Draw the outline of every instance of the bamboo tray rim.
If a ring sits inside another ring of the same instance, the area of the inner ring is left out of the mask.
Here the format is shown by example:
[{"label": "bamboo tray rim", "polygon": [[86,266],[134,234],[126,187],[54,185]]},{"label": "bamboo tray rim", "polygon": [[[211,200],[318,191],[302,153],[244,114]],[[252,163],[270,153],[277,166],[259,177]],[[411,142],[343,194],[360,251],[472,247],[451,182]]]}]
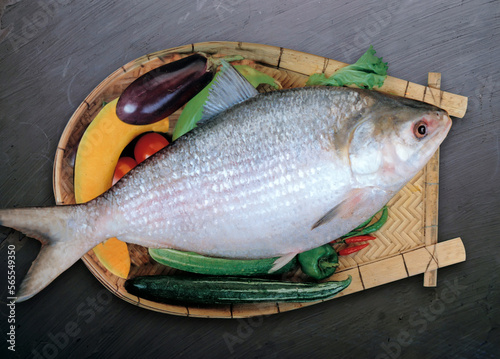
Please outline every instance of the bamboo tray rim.
[{"label": "bamboo tray rim", "polygon": [[[129,62],[116,70],[94,88],[81,103],[69,120],[59,141],[54,162],[53,183],[54,193],[57,204],[69,204],[64,197],[65,188],[61,184],[61,174],[65,164],[63,160],[73,129],[80,123],[81,119],[102,94],[113,82],[118,77],[133,71],[141,71],[145,64],[154,61],[161,63],[166,56],[176,53],[185,54],[196,52],[216,53],[220,52],[229,55],[236,53],[242,54],[246,58],[254,59],[258,64],[264,64],[269,67],[308,76],[313,73],[322,72],[328,75],[347,64],[331,59],[285,48],[251,43],[215,41],[195,43],[168,49],[145,55]],[[296,309],[318,303],[271,303],[263,305],[228,305],[205,308],[197,308],[152,302],[129,294],[123,288],[124,280],[116,277],[113,281],[109,280],[109,273],[97,264],[89,251],[82,259],[91,272],[107,289],[120,298],[128,302],[147,309],[170,314],[195,317],[218,318],[233,318],[272,314]],[[388,76],[383,87],[377,90],[434,104],[445,109],[452,115],[456,117],[462,117],[465,113],[467,106],[467,101],[466,97],[445,92],[438,89],[420,85]],[[398,255],[427,247],[423,244],[414,247],[407,251],[402,251]],[[336,276],[350,269],[336,273]],[[437,215],[435,219],[437,227]]]}]

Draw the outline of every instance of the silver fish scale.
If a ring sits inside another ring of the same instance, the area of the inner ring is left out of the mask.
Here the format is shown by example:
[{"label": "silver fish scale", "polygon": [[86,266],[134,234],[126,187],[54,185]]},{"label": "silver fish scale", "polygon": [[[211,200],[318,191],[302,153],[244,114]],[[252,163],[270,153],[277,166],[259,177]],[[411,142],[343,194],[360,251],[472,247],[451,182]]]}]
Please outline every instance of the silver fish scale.
[{"label": "silver fish scale", "polygon": [[311,231],[311,226],[336,203],[350,185],[351,175],[345,158],[340,157],[332,142],[332,134],[354,112],[359,112],[365,105],[359,93],[317,88],[306,88],[259,95],[231,108],[185,136],[122,179],[106,198],[112,197],[122,235],[116,236],[124,241],[157,247],[170,247],[194,251],[211,255],[254,258],[275,256],[308,249],[335,238],[352,228],[349,223],[339,228],[324,226]]}]

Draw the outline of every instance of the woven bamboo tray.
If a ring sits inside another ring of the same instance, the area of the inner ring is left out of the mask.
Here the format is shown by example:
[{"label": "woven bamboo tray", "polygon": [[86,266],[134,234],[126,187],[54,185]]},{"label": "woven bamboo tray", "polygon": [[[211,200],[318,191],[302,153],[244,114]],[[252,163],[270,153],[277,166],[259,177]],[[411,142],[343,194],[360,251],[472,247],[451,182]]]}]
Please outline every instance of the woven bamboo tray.
[{"label": "woven bamboo tray", "polygon": [[[354,255],[341,257],[339,271],[328,280],[344,279],[349,273],[353,278],[352,284],[337,297],[425,272],[425,286],[436,286],[436,268],[465,261],[465,250],[459,238],[437,244],[437,223],[439,168],[439,156],[437,152],[427,166],[389,202],[389,219],[382,229],[374,234],[378,238],[366,249]],[[314,73],[323,72],[328,76],[347,64],[323,57],[273,46],[238,42],[203,42],[165,50],[141,57],[123,66],[110,75],[89,94],[70,119],[59,142],[55,158],[53,181],[56,204],[63,205],[75,203],[73,188],[73,163],[78,143],[88,125],[101,109],[103,101],[108,102],[117,97],[134,79],[159,66],[195,52],[202,52],[218,55],[240,55],[256,62],[255,67],[277,79],[285,89],[304,86],[308,76]],[[249,305],[232,305],[194,306],[171,305],[154,302],[131,295],[123,288],[124,280],[113,275],[100,264],[93,252],[89,251],[82,259],[89,269],[103,285],[116,295],[124,300],[147,309],[171,314],[196,317],[231,318],[273,314],[295,309],[316,303],[272,303]],[[439,91],[440,75],[432,72],[429,76],[429,86],[420,85],[388,76],[381,91],[434,104],[448,111],[450,115],[461,118],[466,113],[467,97]],[[156,263],[149,256],[146,248],[128,244],[132,264],[129,277],[145,275],[173,274],[175,270]],[[300,269],[285,279],[300,281],[305,279]],[[180,112],[176,111],[170,118],[170,133],[172,132]]]}]

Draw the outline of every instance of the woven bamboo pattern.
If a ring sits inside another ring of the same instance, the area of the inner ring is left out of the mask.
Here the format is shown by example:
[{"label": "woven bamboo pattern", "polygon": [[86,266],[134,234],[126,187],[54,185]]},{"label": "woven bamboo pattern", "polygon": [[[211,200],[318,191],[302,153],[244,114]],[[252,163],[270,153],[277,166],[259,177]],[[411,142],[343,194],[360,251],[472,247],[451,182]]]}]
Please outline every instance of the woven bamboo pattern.
[{"label": "woven bamboo pattern", "polygon": [[[55,198],[58,205],[75,204],[73,189],[73,166],[79,141],[88,125],[101,109],[103,101],[108,102],[119,96],[128,85],[142,74],[164,64],[198,51],[218,55],[239,55],[255,61],[254,67],[272,76],[280,82],[283,88],[303,87],[309,75],[318,72],[324,72],[328,75],[346,64],[330,59],[278,47],[237,42],[207,42],[183,46],[146,55],[123,66],[110,75],[93,90],[77,109],[69,121],[60,140],[55,158],[53,180]],[[366,249],[351,256],[340,257],[340,268],[334,276],[337,280],[353,273],[353,283],[343,295],[366,288],[362,284],[360,267],[385,260],[393,262],[399,257],[404,262],[403,255],[423,248],[426,244],[426,234],[430,235],[426,229],[430,226],[437,229],[437,192],[431,190],[427,183],[437,184],[438,166],[427,166],[389,202],[389,221],[374,235],[378,238]],[[131,303],[148,309],[170,314],[201,317],[235,318],[277,313],[310,305],[316,303],[269,303],[254,305],[208,306],[192,307],[157,303],[138,298],[127,293],[123,287],[124,280],[109,273],[99,262],[91,250],[82,259],[89,269],[103,285],[120,298]],[[460,117],[465,113],[467,98],[433,89],[432,96],[425,86],[410,83],[406,81],[389,77],[380,90],[437,104],[453,115]],[[156,263],[150,258],[146,248],[128,244],[132,263],[130,276],[172,274],[175,270]],[[170,117],[170,133],[172,132],[181,109]],[[304,280],[300,268],[289,280]],[[459,242],[454,249],[465,259],[465,252],[461,252]],[[357,277],[361,285],[355,284]]]}]

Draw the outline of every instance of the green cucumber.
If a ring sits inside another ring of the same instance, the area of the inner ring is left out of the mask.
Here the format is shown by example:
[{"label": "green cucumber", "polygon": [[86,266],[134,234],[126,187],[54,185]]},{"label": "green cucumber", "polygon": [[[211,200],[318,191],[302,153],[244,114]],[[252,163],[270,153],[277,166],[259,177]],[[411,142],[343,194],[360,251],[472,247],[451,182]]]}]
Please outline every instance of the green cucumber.
[{"label": "green cucumber", "polygon": [[124,286],[129,293],[145,299],[166,303],[195,304],[225,304],[248,303],[279,302],[309,302],[329,299],[344,289],[348,287],[352,279],[350,275],[346,280],[316,283],[308,282],[288,282],[256,278],[196,276],[176,276],[147,276],[137,277],[126,281]]},{"label": "green cucumber", "polygon": [[188,252],[171,249],[165,249],[149,248],[149,253],[152,258],[159,263],[173,268],[193,273],[209,275],[249,276],[273,274],[281,274],[293,269],[296,265],[296,259],[295,257],[283,267],[275,272],[269,273],[275,262],[279,257],[262,259],[232,259],[211,257],[205,256],[192,252]]}]

